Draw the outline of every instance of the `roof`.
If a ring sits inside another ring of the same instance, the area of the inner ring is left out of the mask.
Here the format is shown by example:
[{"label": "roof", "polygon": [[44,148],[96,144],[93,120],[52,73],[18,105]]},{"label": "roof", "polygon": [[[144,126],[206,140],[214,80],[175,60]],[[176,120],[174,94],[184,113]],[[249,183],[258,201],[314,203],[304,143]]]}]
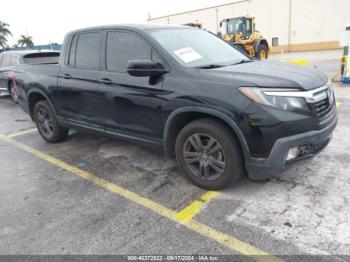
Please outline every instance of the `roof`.
[{"label": "roof", "polygon": [[133,29],[142,30],[161,29],[168,29],[185,28],[189,28],[186,26],[166,25],[154,24],[115,24],[113,25],[108,25],[92,27],[83,28],[72,31],[68,33],[74,33],[84,31],[102,30],[117,29]]},{"label": "roof", "polygon": [[236,19],[240,19],[244,18],[251,19],[256,19],[254,18],[256,17],[252,16],[246,15],[248,16],[244,16],[232,17],[224,19],[222,20],[224,21]]}]

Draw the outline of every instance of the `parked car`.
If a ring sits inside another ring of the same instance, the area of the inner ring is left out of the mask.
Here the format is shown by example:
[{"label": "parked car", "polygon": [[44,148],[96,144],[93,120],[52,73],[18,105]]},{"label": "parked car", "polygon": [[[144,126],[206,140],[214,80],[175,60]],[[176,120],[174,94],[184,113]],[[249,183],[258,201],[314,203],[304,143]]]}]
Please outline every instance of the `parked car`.
[{"label": "parked car", "polygon": [[0,54],[0,94],[5,95],[10,94],[14,101],[18,102],[17,101],[18,94],[13,77],[13,71],[14,67],[24,64],[36,64],[57,63],[59,56],[59,52],[55,51],[41,51],[43,52],[35,51],[31,51],[27,50],[25,51],[10,51],[4,52]]},{"label": "parked car", "polygon": [[317,155],[329,142],[337,123],[337,113],[333,91],[327,77],[312,68],[270,61],[255,61],[208,32],[196,28],[146,25],[126,25],[89,28],[67,33],[58,65],[19,66],[16,70],[16,79],[19,90],[19,103],[35,122],[42,137],[49,143],[62,142],[67,136],[70,128],[89,130],[97,133],[148,145],[163,150],[167,156],[176,158],[182,170],[193,183],[200,187],[208,189],[218,189],[228,186],[246,173],[253,179],[266,179],[280,174],[295,162]]}]

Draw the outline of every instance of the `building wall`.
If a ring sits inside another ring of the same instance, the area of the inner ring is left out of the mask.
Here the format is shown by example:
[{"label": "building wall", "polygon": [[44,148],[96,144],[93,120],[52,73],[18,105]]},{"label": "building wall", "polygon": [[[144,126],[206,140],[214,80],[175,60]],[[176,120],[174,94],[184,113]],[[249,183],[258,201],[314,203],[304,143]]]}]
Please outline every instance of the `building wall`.
[{"label": "building wall", "polygon": [[337,47],[341,32],[345,30],[345,26],[350,20],[350,0],[292,0],[292,18],[291,41],[294,46],[294,49],[302,49],[309,48],[318,43],[320,44],[320,47],[327,48]]},{"label": "building wall", "polygon": [[201,22],[204,28],[214,33],[219,32],[219,25],[220,21],[226,18],[250,15],[256,17],[256,28],[263,33],[271,45],[272,38],[277,37],[279,41],[279,46],[273,47],[273,51],[277,52],[282,51],[300,51],[330,49],[340,48],[338,42],[340,34],[344,29],[346,24],[350,22],[350,0],[237,0],[229,4],[207,8],[156,18],[151,18],[149,22],[161,24],[172,24],[179,25],[194,22]]}]

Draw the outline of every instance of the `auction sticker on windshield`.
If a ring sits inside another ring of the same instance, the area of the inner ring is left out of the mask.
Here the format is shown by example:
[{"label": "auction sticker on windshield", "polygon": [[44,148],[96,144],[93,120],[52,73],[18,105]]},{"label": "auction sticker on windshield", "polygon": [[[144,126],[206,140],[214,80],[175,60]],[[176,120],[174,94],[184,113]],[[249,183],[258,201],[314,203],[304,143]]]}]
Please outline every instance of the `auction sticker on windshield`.
[{"label": "auction sticker on windshield", "polygon": [[185,47],[187,48],[176,49],[178,50],[173,51],[182,61],[186,63],[190,63],[191,62],[202,58],[202,56],[195,51],[195,50],[190,47]]}]

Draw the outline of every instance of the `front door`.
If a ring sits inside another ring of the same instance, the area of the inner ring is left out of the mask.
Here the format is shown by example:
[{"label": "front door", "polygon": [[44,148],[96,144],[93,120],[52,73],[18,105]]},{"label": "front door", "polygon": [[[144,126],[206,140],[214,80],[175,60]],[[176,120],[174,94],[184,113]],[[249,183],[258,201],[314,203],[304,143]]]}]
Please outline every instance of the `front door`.
[{"label": "front door", "polygon": [[130,76],[126,71],[126,66],[128,61],[136,59],[151,59],[160,63],[159,57],[147,42],[142,38],[136,34],[126,31],[111,31],[105,33],[105,39],[106,53],[104,61],[105,63],[105,70],[101,70],[99,91],[103,97],[100,108],[101,118],[105,119],[105,128],[107,133],[115,133],[129,135],[140,140],[144,139],[152,143],[160,143],[161,137],[161,92],[163,81],[163,77],[140,77]]}]

